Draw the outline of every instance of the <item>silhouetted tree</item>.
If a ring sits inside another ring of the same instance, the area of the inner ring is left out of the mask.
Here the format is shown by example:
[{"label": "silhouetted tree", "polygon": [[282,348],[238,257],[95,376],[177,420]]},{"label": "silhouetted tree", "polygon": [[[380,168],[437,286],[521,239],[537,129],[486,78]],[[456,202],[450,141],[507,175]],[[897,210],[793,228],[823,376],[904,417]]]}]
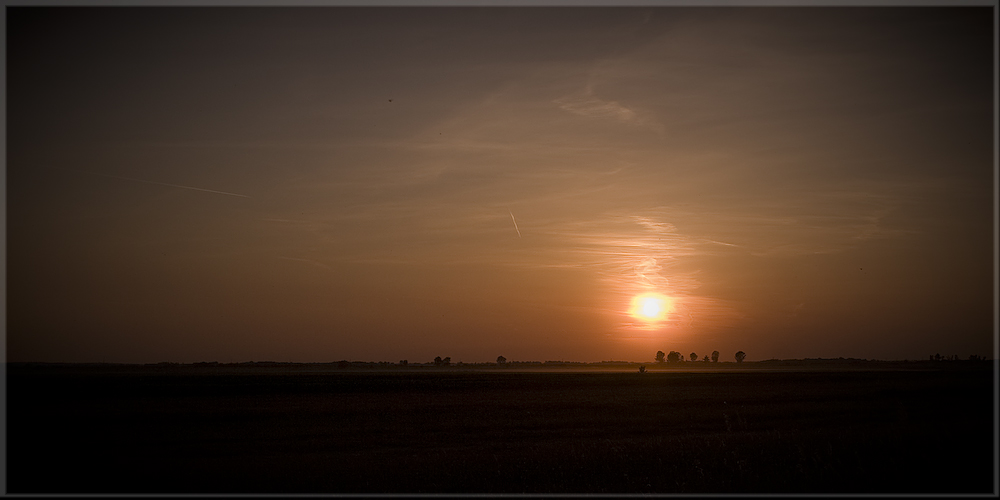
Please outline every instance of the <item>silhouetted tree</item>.
[{"label": "silhouetted tree", "polygon": [[720,356],[720,352],[716,350],[712,352],[712,362],[718,362]]},{"label": "silhouetted tree", "polygon": [[642,374],[643,374],[647,371],[646,370],[645,366],[641,365],[640,365],[639,369],[639,373]]},{"label": "silhouetted tree", "polygon": [[443,361],[441,357],[439,356],[438,356],[434,358],[434,364],[435,366],[439,366],[441,365]]},{"label": "silhouetted tree", "polygon": [[400,360],[399,364],[403,366],[407,366],[408,364],[408,360],[407,360],[403,359],[405,360]]},{"label": "silhouetted tree", "polygon": [[735,358],[738,363],[742,363],[743,362],[745,357],[746,357],[746,353],[742,351],[738,351],[735,355]]},{"label": "silhouetted tree", "polygon": [[710,359],[708,355],[705,355],[702,360],[702,361],[706,363],[710,362]]},{"label": "silhouetted tree", "polygon": [[500,355],[502,356],[498,356],[496,360],[497,364],[502,365],[506,363],[508,361],[507,360],[504,356]]},{"label": "silhouetted tree", "polygon": [[690,361],[697,361],[698,359],[698,357],[696,353],[695,352],[691,352],[689,356]]},{"label": "silhouetted tree", "polygon": [[661,363],[663,363],[665,359],[665,353],[662,351],[657,351],[655,358],[656,362]]},{"label": "silhouetted tree", "polygon": [[451,361],[451,358],[449,357],[445,357],[444,359],[443,357],[442,364],[445,366],[449,366]]},{"label": "silhouetted tree", "polygon": [[675,363],[680,361],[681,360],[681,356],[679,352],[674,351],[670,351],[667,356],[668,361],[672,363]]}]

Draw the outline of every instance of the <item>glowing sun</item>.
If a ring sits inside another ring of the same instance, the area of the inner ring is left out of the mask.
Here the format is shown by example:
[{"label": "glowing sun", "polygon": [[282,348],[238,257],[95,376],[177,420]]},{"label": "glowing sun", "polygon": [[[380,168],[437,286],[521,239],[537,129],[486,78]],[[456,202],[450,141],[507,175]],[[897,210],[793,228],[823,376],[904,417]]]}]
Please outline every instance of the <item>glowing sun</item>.
[{"label": "glowing sun", "polygon": [[670,299],[664,295],[653,293],[647,293],[633,298],[629,313],[634,317],[648,321],[657,321],[665,319],[672,308],[672,303]]}]

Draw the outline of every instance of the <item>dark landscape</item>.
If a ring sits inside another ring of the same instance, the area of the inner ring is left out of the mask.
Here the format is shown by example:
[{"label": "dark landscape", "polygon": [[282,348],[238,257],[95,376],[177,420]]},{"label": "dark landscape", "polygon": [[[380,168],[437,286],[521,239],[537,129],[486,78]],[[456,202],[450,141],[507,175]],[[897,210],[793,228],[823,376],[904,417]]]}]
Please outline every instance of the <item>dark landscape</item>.
[{"label": "dark landscape", "polygon": [[8,493],[901,493],[992,493],[995,479],[994,363],[989,361],[866,362],[859,360],[802,360],[781,362],[646,364],[647,373],[638,373],[638,364],[612,363],[530,369],[483,364],[458,367],[268,363],[127,365],[123,364],[7,364]]}]

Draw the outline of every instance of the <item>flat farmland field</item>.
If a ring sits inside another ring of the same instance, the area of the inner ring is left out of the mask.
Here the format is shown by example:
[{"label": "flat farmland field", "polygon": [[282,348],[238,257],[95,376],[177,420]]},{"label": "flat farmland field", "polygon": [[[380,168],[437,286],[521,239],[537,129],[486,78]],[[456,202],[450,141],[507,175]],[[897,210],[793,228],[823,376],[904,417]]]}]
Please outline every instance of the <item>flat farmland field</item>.
[{"label": "flat farmland field", "polygon": [[132,366],[7,365],[7,477],[9,493],[994,493],[995,464],[994,365],[984,363],[959,369],[841,370],[754,370],[615,372],[542,370],[533,372],[447,369],[339,370],[248,369]]}]

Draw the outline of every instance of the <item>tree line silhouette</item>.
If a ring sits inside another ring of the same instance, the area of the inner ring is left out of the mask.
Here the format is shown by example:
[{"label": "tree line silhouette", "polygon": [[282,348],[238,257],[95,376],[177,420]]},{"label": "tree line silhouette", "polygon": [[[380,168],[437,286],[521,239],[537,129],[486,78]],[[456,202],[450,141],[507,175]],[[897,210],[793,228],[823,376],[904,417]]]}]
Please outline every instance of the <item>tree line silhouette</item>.
[{"label": "tree line silhouette", "polygon": [[[656,363],[662,363],[666,362],[673,363],[688,361],[694,362],[699,360],[697,353],[691,351],[686,360],[684,355],[676,351],[670,351],[667,354],[662,351],[657,351],[655,357]],[[444,367],[451,366],[451,357],[446,357],[436,356],[433,361],[433,365]],[[714,351],[709,355],[704,355],[700,361],[706,363],[719,361],[720,355],[720,351]],[[742,363],[746,355],[742,350],[735,353],[735,359],[738,363]],[[496,358],[496,365],[508,365],[508,359],[501,355]],[[351,363],[345,360],[343,360],[338,363],[341,368],[349,367]],[[409,366],[409,361],[404,359],[399,361],[399,366]],[[555,363],[546,361],[546,364]],[[644,368],[640,371],[644,372]]]},{"label": "tree line silhouette", "polygon": [[[668,363],[676,363],[685,361],[684,355],[676,351],[669,351],[669,353],[665,353],[662,351],[656,351],[655,360],[658,363],[670,362]],[[705,363],[712,362],[719,362],[720,351],[713,351],[710,359],[709,355],[706,355],[700,360]],[[738,363],[742,363],[746,357],[746,353],[743,351],[739,351],[735,353],[735,359]],[[693,362],[698,360],[698,354],[692,351],[689,355],[689,361]]]},{"label": "tree line silhouette", "polygon": [[[960,361],[961,359],[958,355],[944,356],[938,353],[929,356],[929,361]],[[987,359],[981,356],[975,355],[971,355],[967,358],[969,362],[970,361],[983,361]]]}]

